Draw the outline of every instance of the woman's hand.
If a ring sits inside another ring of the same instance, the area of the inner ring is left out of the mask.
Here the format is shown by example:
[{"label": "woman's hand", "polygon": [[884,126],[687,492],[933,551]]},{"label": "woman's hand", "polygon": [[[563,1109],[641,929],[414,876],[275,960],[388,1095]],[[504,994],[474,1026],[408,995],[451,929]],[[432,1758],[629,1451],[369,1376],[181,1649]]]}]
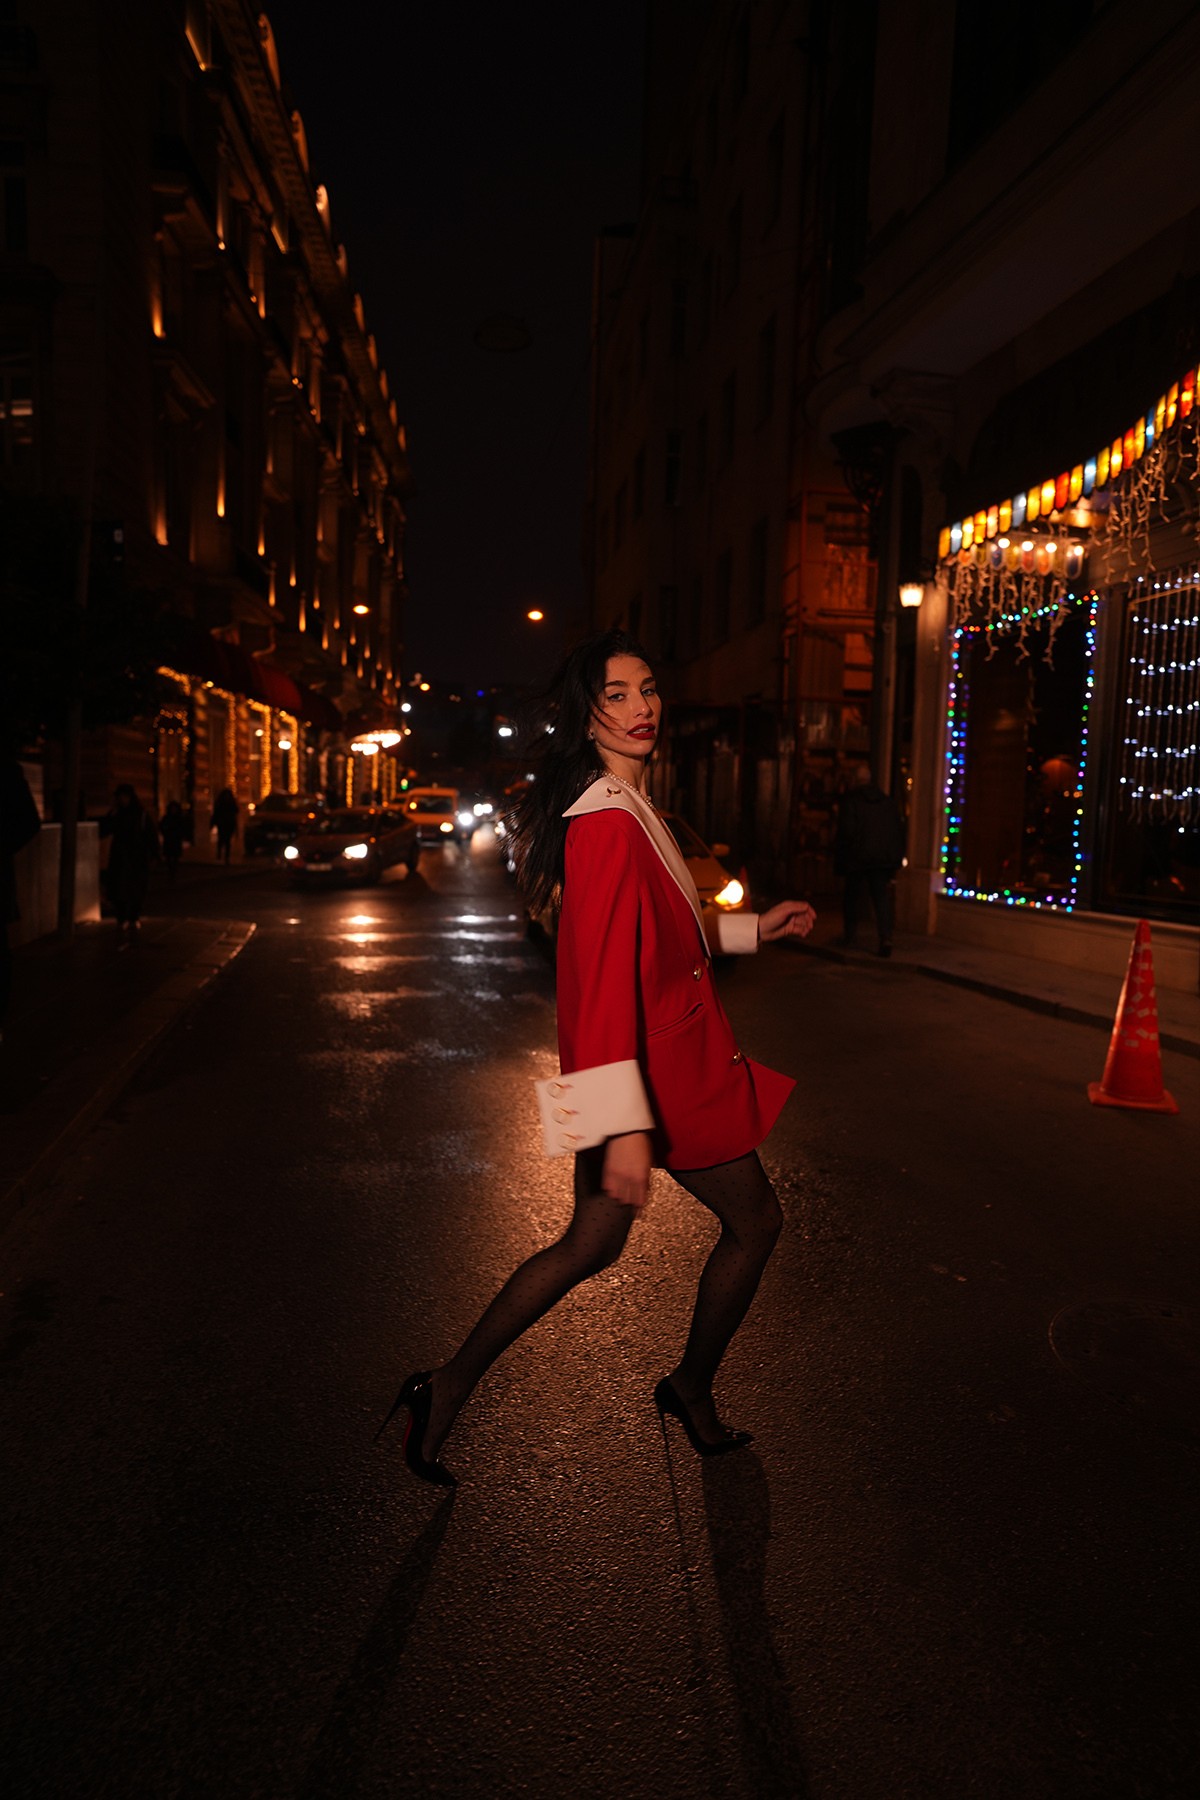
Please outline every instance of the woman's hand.
[{"label": "woman's hand", "polygon": [[650,1133],[643,1131],[635,1131],[608,1139],[605,1148],[601,1186],[602,1192],[619,1203],[640,1210],[647,1202],[652,1159]]},{"label": "woman's hand", "polygon": [[816,920],[815,911],[808,903],[791,900],[781,902],[759,916],[759,942],[765,943],[791,938],[803,938],[809,934]]}]

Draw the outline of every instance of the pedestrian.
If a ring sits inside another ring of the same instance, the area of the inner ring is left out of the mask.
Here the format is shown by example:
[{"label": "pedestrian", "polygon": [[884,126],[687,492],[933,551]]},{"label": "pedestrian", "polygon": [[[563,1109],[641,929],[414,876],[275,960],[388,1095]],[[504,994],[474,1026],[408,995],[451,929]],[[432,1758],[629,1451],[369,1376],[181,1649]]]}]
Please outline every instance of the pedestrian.
[{"label": "pedestrian", "polygon": [[893,951],[893,913],[892,884],[905,855],[905,826],[896,803],[874,781],[869,767],[862,763],[855,768],[853,786],[843,797],[839,807],[835,845],[835,872],[844,876],[843,912],[845,945],[855,945],[860,901],[864,886],[869,895],[878,931],[878,954],[887,958]]},{"label": "pedestrian", "polygon": [[180,800],[172,799],[168,804],[160,821],[159,830],[162,855],[166,869],[169,886],[174,886],[187,835],[187,818]]},{"label": "pedestrian", "polygon": [[517,805],[513,834],[516,864],[531,914],[558,904],[557,968],[560,1077],[537,1084],[545,1147],[549,1154],[574,1153],[574,1214],[563,1235],[517,1268],[448,1362],[407,1377],[384,1424],[403,1406],[409,1411],[404,1457],[414,1475],[446,1487],[455,1479],[439,1460],[441,1446],[474,1386],[499,1355],[578,1283],[615,1262],[648,1195],[651,1166],[657,1163],[717,1217],[721,1231],[702,1274],[687,1343],[679,1362],[653,1391],[659,1414],[676,1417],[699,1455],[721,1454],[750,1442],[750,1433],[724,1428],[711,1391],[722,1356],[751,1302],[782,1223],[778,1201],[756,1153],[795,1083],[741,1055],[713,985],[712,952],[753,952],[759,943],[807,935],[815,918],[808,904],[786,900],[761,915],[703,913],[687,864],[648,797],[647,771],[658,737],[662,703],[641,647],[619,630],[590,637],[568,657],[551,690],[540,768]]},{"label": "pedestrian", "polygon": [[117,920],[121,948],[125,947],[140,930],[141,913],[148,884],[150,863],[159,855],[158,837],[152,819],[142,806],[132,786],[123,782],[115,789],[113,806],[101,823],[101,837],[110,840],[106,885],[108,897]]},{"label": "pedestrian", "polygon": [[15,872],[15,855],[39,833],[41,821],[36,804],[20,763],[14,755],[0,749],[0,1035],[10,1002],[12,983],[12,956],[9,927],[18,917]]},{"label": "pedestrian", "polygon": [[231,860],[231,845],[238,828],[239,804],[230,787],[224,787],[217,796],[211,814],[210,825],[216,830],[217,836],[218,859],[228,865]]}]

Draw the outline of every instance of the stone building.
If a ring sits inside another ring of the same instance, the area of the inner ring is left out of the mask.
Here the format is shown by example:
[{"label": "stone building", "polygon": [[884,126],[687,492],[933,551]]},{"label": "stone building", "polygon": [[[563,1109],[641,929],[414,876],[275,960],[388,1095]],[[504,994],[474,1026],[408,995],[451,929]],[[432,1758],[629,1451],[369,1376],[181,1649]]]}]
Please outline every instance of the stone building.
[{"label": "stone building", "polygon": [[70,498],[122,547],[127,581],[159,598],[180,621],[158,717],[92,735],[84,749],[86,807],[103,810],[115,781],[128,779],[158,812],[173,798],[193,807],[201,843],[215,793],[230,785],[246,808],[273,788],[346,792],[361,761],[348,755],[353,735],[392,722],[400,669],[407,458],[403,425],[335,230],[332,202],[310,168],[302,117],[285,86],[270,21],[241,0],[127,0],[115,7],[88,0],[17,0],[0,21],[0,154],[5,162],[0,340],[0,458],[7,485]]},{"label": "stone building", "polygon": [[[976,0],[877,0],[855,67],[869,103],[857,180],[852,284],[820,329],[808,414],[823,437],[874,432],[882,448],[880,595],[894,635],[880,657],[880,762],[910,793],[910,857],[901,884],[902,926],[1029,955],[1116,971],[1125,963],[1132,917],[1153,918],[1159,981],[1196,988],[1200,939],[1200,485],[1194,379],[1200,347],[1200,144],[1192,101],[1200,68],[1200,14],[1185,0],[1091,0],[1045,9],[1026,38],[1010,10]],[[919,583],[916,644],[906,653],[896,597],[901,583]]]},{"label": "stone building", "polygon": [[[658,795],[769,878],[817,891],[830,886],[833,807],[849,766],[871,748],[876,592],[872,515],[863,502],[875,480],[874,439],[837,444],[813,432],[804,410],[820,323],[837,300],[841,270],[826,259],[831,183],[853,116],[826,83],[827,60],[814,55],[815,8],[800,3],[688,5],[656,0],[650,9],[643,196],[637,225],[601,237],[596,260],[588,545],[593,619],[602,626],[621,621],[642,638],[661,671],[670,707],[668,741],[655,775]],[[820,31],[836,44],[847,11],[828,10]]]}]

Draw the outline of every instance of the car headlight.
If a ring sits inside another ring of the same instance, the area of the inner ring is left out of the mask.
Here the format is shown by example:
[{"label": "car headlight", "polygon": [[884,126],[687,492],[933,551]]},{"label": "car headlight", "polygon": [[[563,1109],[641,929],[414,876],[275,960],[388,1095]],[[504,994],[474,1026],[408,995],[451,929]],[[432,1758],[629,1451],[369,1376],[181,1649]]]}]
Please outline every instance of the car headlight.
[{"label": "car headlight", "polygon": [[444,834],[452,834],[454,827],[452,822],[448,820],[441,821],[439,829]]},{"label": "car headlight", "polygon": [[362,860],[367,858],[370,852],[370,847],[366,842],[349,845],[342,850],[343,857],[352,860]]},{"label": "car headlight", "polygon": [[300,853],[297,847],[293,844],[288,844],[284,848],[282,853],[285,860],[292,861],[298,860]]},{"label": "car headlight", "polygon": [[463,811],[457,815],[457,821],[460,827],[464,828],[473,826],[476,822],[476,816],[473,812]]},{"label": "car headlight", "polygon": [[473,809],[475,816],[480,817],[491,816],[494,810],[492,804],[484,802],[475,804]]},{"label": "car headlight", "polygon": [[745,897],[745,891],[742,883],[734,877],[714,896],[714,903],[719,906],[730,908],[740,905]]}]

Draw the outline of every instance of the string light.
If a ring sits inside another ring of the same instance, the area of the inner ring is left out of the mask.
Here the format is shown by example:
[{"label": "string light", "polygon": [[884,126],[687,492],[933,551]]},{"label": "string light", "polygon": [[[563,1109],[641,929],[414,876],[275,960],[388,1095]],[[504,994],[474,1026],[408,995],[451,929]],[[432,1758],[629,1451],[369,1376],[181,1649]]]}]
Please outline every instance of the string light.
[{"label": "string light", "polygon": [[1074,592],[1053,595],[1036,605],[995,613],[986,619],[962,620],[953,629],[947,717],[947,745],[944,803],[945,829],[940,853],[944,891],[953,897],[1034,910],[1071,911],[1077,906],[1084,859],[1082,839],[1091,706],[1094,694],[1099,596],[1093,588],[1086,597],[1087,613],[1084,634],[1084,684],[1080,718],[1080,743],[1071,828],[1071,871],[1065,892],[1035,896],[1009,887],[985,890],[961,882],[958,872],[965,815],[969,688],[967,668],[970,651],[981,639],[989,641],[989,655],[994,653],[996,635],[1015,641],[1020,656],[1028,657],[1027,635],[1036,627],[1048,631],[1042,659],[1051,662],[1054,639],[1065,618],[1082,604]]},{"label": "string light", "polygon": [[[1119,786],[1121,806],[1136,820],[1176,820],[1185,829],[1200,816],[1200,569],[1175,570],[1152,583],[1149,592],[1136,597],[1130,619],[1124,702],[1124,726]],[[1147,587],[1144,577],[1135,586]]]}]

